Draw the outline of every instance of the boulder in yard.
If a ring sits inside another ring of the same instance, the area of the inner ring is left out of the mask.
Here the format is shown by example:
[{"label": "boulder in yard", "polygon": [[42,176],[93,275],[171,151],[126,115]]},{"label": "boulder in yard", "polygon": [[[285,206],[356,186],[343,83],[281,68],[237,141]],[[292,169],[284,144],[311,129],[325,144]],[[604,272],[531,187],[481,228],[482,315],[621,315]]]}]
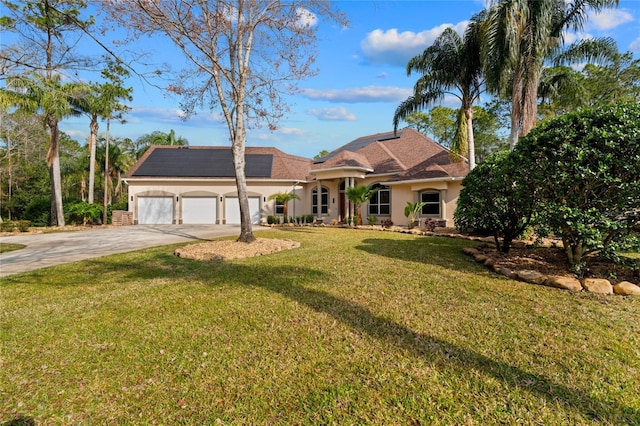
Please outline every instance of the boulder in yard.
[{"label": "boulder in yard", "polygon": [[545,283],[545,285],[556,288],[564,289],[576,292],[579,292],[583,290],[583,288],[579,280],[575,278],[562,276],[550,276]]},{"label": "boulder in yard", "polygon": [[628,281],[623,281],[613,285],[613,293],[621,295],[631,295],[640,296],[640,286],[634,284]]},{"label": "boulder in yard", "polygon": [[484,263],[488,258],[486,255],[479,253],[473,256],[476,262],[480,263]]},{"label": "boulder in yard", "polygon": [[586,278],[583,282],[583,286],[586,291],[602,294],[613,294],[613,288],[611,284],[608,279],[594,278]]},{"label": "boulder in yard", "polygon": [[533,284],[543,284],[547,280],[547,276],[537,271],[531,270],[522,270],[517,272],[517,277],[521,280]]},{"label": "boulder in yard", "polygon": [[480,253],[477,249],[470,247],[466,247],[463,249],[463,253],[467,254],[465,255],[473,256]]}]

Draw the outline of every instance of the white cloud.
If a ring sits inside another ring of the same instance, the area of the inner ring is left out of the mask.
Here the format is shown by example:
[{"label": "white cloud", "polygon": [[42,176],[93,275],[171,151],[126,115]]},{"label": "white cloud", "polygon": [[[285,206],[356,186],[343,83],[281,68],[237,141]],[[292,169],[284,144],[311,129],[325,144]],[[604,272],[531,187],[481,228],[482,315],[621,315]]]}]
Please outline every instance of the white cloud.
[{"label": "white cloud", "polygon": [[297,25],[302,28],[306,28],[315,26],[318,20],[316,15],[310,11],[304,8],[297,8],[296,11],[297,19],[298,17]]},{"label": "white cloud", "polygon": [[180,121],[181,118],[184,114],[184,112],[178,109],[164,108],[151,107],[143,106],[133,106],[129,114],[139,117],[144,117],[148,120],[156,120],[164,122]]},{"label": "white cloud", "polygon": [[[130,122],[138,121],[139,122],[151,122],[156,121],[162,123],[181,123],[187,114],[183,110],[176,108],[163,108],[143,106],[134,106],[125,119]],[[187,119],[187,123],[214,123],[218,124],[223,122],[223,117],[221,113],[209,112],[199,112],[201,114],[193,115]]]},{"label": "white cloud", "polygon": [[564,32],[563,35],[563,39],[565,44],[568,45],[582,40],[593,39],[595,38],[592,34],[588,33],[582,33]]},{"label": "white cloud", "polygon": [[287,135],[302,135],[306,132],[304,130],[296,128],[279,128],[276,130],[280,133]]},{"label": "white cloud", "polygon": [[640,52],[640,37],[636,39],[629,45],[629,50],[633,52]]},{"label": "white cloud", "polygon": [[322,121],[355,121],[356,117],[354,113],[349,112],[347,108],[343,107],[333,107],[335,108],[311,109],[305,111],[310,115],[314,116]]},{"label": "white cloud", "polygon": [[377,29],[367,34],[366,38],[361,41],[361,49],[367,62],[375,64],[385,64],[405,66],[409,59],[425,50],[424,49],[433,44],[434,40],[447,28],[452,28],[460,34],[463,34],[470,21],[463,21],[457,24],[442,24],[434,28],[417,33],[410,31],[399,32],[395,29],[386,30]]},{"label": "white cloud", "polygon": [[69,129],[71,130],[64,130],[64,134],[65,133],[73,139],[80,140],[84,140],[89,137],[89,133],[85,131],[79,130]]},{"label": "white cloud", "polygon": [[633,17],[632,14],[625,10],[617,9],[605,9],[597,13],[590,14],[589,21],[590,26],[600,30],[609,30],[625,23],[633,21]]},{"label": "white cloud", "polygon": [[390,86],[367,86],[359,88],[335,89],[320,90],[322,89],[302,89],[301,94],[309,99],[318,100],[322,100],[332,102],[344,102],[348,103],[367,102],[398,102],[404,100],[413,93],[412,89]]}]

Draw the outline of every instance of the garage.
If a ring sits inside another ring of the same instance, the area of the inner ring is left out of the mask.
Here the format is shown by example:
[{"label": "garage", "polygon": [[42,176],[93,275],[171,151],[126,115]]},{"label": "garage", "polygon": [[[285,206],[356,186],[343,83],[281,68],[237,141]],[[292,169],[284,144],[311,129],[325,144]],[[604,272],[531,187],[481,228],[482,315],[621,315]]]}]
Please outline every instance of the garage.
[{"label": "garage", "polygon": [[[225,216],[227,224],[240,224],[240,218],[239,197],[225,197]],[[259,197],[249,197],[248,199],[252,225],[253,224],[260,224],[260,201]]]},{"label": "garage", "polygon": [[138,224],[172,224],[174,219],[174,210],[173,197],[169,196],[170,197],[138,197]]},{"label": "garage", "polygon": [[215,224],[217,219],[217,197],[182,197],[182,223],[187,224]]}]

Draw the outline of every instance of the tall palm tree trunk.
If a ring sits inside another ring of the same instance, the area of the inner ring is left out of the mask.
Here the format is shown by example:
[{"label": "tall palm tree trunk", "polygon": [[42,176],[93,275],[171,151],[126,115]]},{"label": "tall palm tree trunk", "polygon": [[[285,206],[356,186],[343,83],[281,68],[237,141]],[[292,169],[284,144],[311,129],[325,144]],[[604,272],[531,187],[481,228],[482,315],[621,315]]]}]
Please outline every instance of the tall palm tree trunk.
[{"label": "tall palm tree trunk", "polygon": [[59,151],[59,136],[58,121],[51,115],[47,115],[47,124],[50,134],[50,144],[47,156],[47,164],[49,165],[51,184],[51,226],[64,226],[65,224],[62,202],[61,177]]},{"label": "tall palm tree trunk", "polygon": [[529,133],[535,126],[537,122],[537,94],[539,83],[539,71],[536,69],[529,77],[526,82],[523,89],[522,110],[522,130],[521,135],[523,136]]},{"label": "tall palm tree trunk", "polygon": [[521,100],[522,92],[521,88],[522,80],[517,68],[514,74],[514,78],[512,90],[511,118],[510,116],[511,126],[509,140],[510,149],[513,150],[518,142],[521,127],[522,107],[522,102]]},{"label": "tall palm tree trunk", "polygon": [[473,107],[471,106],[466,108],[465,109],[465,116],[467,135],[468,154],[469,166],[469,170],[473,170],[476,166],[475,155],[475,143],[473,127]]},{"label": "tall palm tree trunk", "polygon": [[99,125],[98,127],[97,115],[93,115],[91,120],[90,127],[90,134],[89,145],[90,155],[89,178],[88,200],[89,204],[94,203],[95,172],[96,158],[96,144]]}]

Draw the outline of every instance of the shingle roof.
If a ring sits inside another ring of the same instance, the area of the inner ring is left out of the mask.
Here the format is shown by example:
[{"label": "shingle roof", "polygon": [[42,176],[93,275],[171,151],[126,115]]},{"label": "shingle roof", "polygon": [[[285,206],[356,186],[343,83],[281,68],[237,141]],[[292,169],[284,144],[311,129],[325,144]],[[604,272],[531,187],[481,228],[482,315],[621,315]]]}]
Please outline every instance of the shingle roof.
[{"label": "shingle roof", "polygon": [[[274,147],[247,147],[245,152],[246,162],[246,178],[257,178],[305,181],[315,180],[315,176],[310,175],[314,170],[357,167],[372,170],[371,174],[393,174],[392,181],[415,180],[437,178],[464,177],[468,172],[468,165],[467,161],[457,162],[452,159],[449,151],[429,138],[412,129],[402,129],[395,136],[393,132],[382,133],[361,137],[335,150],[326,156],[316,161],[302,157],[287,154]],[[231,151],[231,147],[200,147],[152,146],[127,174],[127,178],[235,178]]]},{"label": "shingle roof", "polygon": [[450,152],[444,149],[441,152],[429,158],[409,169],[401,173],[389,180],[390,182],[412,180],[463,177],[468,174],[468,162],[464,159],[454,160]]},{"label": "shingle roof", "polygon": [[340,151],[324,162],[322,164],[322,169],[336,168],[343,167],[357,167],[372,170],[372,166],[366,157],[358,153],[350,151]]},{"label": "shingle roof", "polygon": [[[457,162],[453,160],[448,150],[415,130],[407,128],[399,131],[394,136],[393,132],[380,133],[361,137],[338,148],[326,156],[317,160],[312,166],[312,170],[340,167],[345,158],[359,158],[360,164],[368,163],[374,174],[398,174],[390,181],[426,179],[441,177],[464,177],[468,172],[467,162]],[[351,166],[348,162],[345,166]]]},{"label": "shingle roof", "polygon": [[[235,174],[230,147],[194,147],[152,146],[127,174],[127,178],[144,177],[157,178],[166,177],[235,178]],[[245,171],[247,178],[266,178],[279,179],[306,180],[312,160],[287,154],[275,148],[247,147],[245,153],[246,166]]]}]

